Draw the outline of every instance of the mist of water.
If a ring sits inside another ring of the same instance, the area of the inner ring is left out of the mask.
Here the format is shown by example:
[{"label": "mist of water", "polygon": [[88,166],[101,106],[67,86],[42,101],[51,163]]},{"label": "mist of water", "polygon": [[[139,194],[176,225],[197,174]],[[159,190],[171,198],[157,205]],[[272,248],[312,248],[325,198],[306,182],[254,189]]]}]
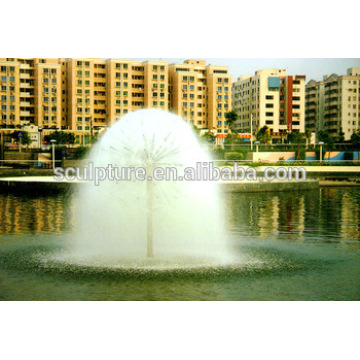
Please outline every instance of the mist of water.
[{"label": "mist of water", "polygon": [[[150,181],[138,181],[133,178],[131,181],[112,181],[108,179],[95,186],[93,182],[84,183],[79,191],[76,211],[78,235],[72,238],[69,250],[71,257],[81,263],[92,263],[100,266],[109,264],[125,266],[142,263],[185,264],[193,266],[211,262],[222,262],[229,257],[225,232],[225,215],[216,186],[212,181]],[[101,138],[91,151],[90,159],[96,167],[106,167],[110,164],[119,167],[145,167],[148,171],[157,166],[172,166],[178,169],[179,174],[187,167],[196,167],[196,162],[210,162],[210,156],[200,144],[192,128],[181,118],[167,112],[156,110],[141,110],[129,114],[119,119]],[[149,254],[149,230],[153,247]],[[151,196],[149,205],[149,190]]]}]

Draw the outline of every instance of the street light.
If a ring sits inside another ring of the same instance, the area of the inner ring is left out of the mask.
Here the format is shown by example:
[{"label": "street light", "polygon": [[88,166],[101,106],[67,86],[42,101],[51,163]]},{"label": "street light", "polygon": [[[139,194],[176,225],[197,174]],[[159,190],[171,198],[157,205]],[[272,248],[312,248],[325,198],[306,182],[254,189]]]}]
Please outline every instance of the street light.
[{"label": "street light", "polygon": [[53,139],[50,141],[52,145],[52,157],[53,169],[55,169],[55,146],[56,140]]},{"label": "street light", "polygon": [[256,155],[257,153],[256,159],[257,157],[256,161],[260,160],[259,159],[258,154],[258,147],[260,143],[259,141],[255,141],[256,149]]},{"label": "street light", "polygon": [[319,142],[320,148],[320,164],[322,161],[322,147],[324,144],[324,142]]}]

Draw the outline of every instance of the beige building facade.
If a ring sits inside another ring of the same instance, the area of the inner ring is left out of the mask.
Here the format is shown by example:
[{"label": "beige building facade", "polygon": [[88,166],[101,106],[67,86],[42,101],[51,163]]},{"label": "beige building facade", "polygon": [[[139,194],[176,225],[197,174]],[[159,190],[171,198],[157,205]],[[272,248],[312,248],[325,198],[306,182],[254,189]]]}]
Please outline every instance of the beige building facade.
[{"label": "beige building facade", "polygon": [[228,131],[225,121],[225,113],[231,110],[231,77],[226,66],[207,65],[203,60],[188,60],[181,64],[169,64],[165,61],[150,60],[141,62],[128,59],[96,59],[92,58],[76,59],[36,59],[2,58],[0,62],[0,126],[4,128],[13,128],[32,124],[43,130],[44,134],[57,130],[75,132],[77,143],[86,143],[95,132],[112,124],[120,117],[132,111],[147,108],[153,108],[172,111],[199,128],[215,130],[219,136],[226,136]]},{"label": "beige building facade", "polygon": [[[339,139],[342,132],[345,141],[350,140],[352,133],[360,128],[360,68],[353,67],[347,70],[347,75],[341,75],[333,74],[324,76],[323,81],[318,82],[310,81],[307,85],[307,94],[313,93],[315,87],[321,88],[323,85],[323,94],[313,98],[314,100],[307,99],[307,117],[306,121],[308,126],[317,130],[324,130],[329,132],[335,139]],[[316,124],[314,128],[314,117],[313,119],[314,108],[318,108],[318,115],[315,119]]]},{"label": "beige building facade", "polygon": [[285,69],[264,69],[255,72],[254,76],[250,75],[239,77],[237,81],[232,84],[232,107],[239,117],[235,124],[234,129],[241,133],[253,132],[254,135],[262,126],[268,126],[273,134],[279,134],[294,131],[304,132],[305,126],[305,75],[288,76]]},{"label": "beige building facade", "polygon": [[169,65],[169,79],[170,111],[182,117],[191,125],[193,125],[200,129],[208,129],[216,132],[218,139],[225,138],[229,131],[226,124],[225,113],[231,111],[231,87],[232,77],[228,72],[228,68],[225,66],[207,65],[205,61],[201,60],[187,60],[183,63],[173,64]]}]

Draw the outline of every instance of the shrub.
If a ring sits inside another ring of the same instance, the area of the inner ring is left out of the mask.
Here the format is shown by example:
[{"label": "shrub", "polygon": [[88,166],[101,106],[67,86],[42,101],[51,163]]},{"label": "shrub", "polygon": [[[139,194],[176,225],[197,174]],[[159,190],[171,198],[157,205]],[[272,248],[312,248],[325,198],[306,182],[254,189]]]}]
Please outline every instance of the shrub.
[{"label": "shrub", "polygon": [[226,154],[225,159],[228,160],[239,161],[244,160],[244,155],[242,153],[234,152],[230,152]]}]

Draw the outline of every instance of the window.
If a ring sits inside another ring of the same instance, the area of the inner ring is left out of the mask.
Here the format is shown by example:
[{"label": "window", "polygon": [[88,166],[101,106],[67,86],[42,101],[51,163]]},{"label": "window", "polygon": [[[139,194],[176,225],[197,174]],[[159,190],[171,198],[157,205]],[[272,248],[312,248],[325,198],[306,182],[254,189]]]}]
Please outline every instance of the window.
[{"label": "window", "polygon": [[157,97],[158,94],[155,92],[154,91],[152,95],[154,96],[152,97]]},{"label": "window", "polygon": [[10,96],[10,101],[15,101],[15,96]]},{"label": "window", "polygon": [[154,75],[152,76],[153,80],[157,80],[157,75]]},{"label": "window", "polygon": [[128,87],[128,83],[126,82],[124,82],[123,85],[123,87]]},{"label": "window", "polygon": [[48,72],[48,69],[44,68],[46,69],[43,69],[43,72],[44,74],[48,74],[49,70]]},{"label": "window", "polygon": [[153,106],[157,106],[157,101],[153,101]]},{"label": "window", "polygon": [[116,101],[116,105],[121,105],[121,100],[117,99]]},{"label": "window", "polygon": [[217,121],[217,125],[222,125],[222,121]]},{"label": "window", "polygon": [[85,89],[85,94],[90,94],[90,90],[89,89]]},{"label": "window", "polygon": [[85,80],[85,86],[90,86],[90,81],[89,80]]},{"label": "window", "polygon": [[162,71],[165,70],[165,66],[160,66],[160,70]]},{"label": "window", "polygon": [[77,121],[80,122],[82,121],[82,117],[77,117]]},{"label": "window", "polygon": [[187,85],[183,85],[182,88],[183,90],[187,90]]},{"label": "window", "polygon": [[120,96],[121,95],[121,91],[116,91],[116,96]]},{"label": "window", "polygon": [[266,112],[265,115],[271,117],[273,116],[273,112]]},{"label": "window", "polygon": [[124,91],[123,94],[124,96],[128,96],[128,91]]},{"label": "window", "polygon": [[273,100],[274,98],[274,96],[272,95],[266,95],[265,99],[269,100]]},{"label": "window", "polygon": [[186,99],[187,98],[187,94],[182,94],[182,98]]},{"label": "window", "polygon": [[43,120],[46,121],[48,121],[48,116],[43,116]]},{"label": "window", "polygon": [[77,89],[77,94],[82,94],[82,89]]},{"label": "window", "polygon": [[187,107],[187,102],[183,102],[182,105],[183,107]]},{"label": "window", "polygon": [[82,85],[82,80],[77,80],[77,85]]},{"label": "window", "polygon": [[190,90],[194,90],[194,85],[190,85]]},{"label": "window", "polygon": [[160,101],[160,105],[163,106],[165,105],[164,101]]},{"label": "window", "polygon": [[82,71],[80,70],[77,71],[77,76],[81,76],[82,75]]},{"label": "window", "polygon": [[266,108],[272,108],[275,106],[273,104],[267,103],[266,106]]},{"label": "window", "polygon": [[90,62],[86,61],[85,64],[86,67],[89,67],[90,66]]},{"label": "window", "polygon": [[56,78],[52,78],[52,84],[56,84],[57,83],[57,79]]},{"label": "window", "polygon": [[86,77],[90,76],[90,71],[85,71],[85,76],[88,76]]},{"label": "window", "polygon": [[48,84],[49,80],[48,82],[49,79],[48,78],[44,78],[43,81],[44,84]]},{"label": "window", "polygon": [[160,88],[163,89],[165,88],[165,84],[160,84]]},{"label": "window", "polygon": [[230,89],[228,87],[224,87],[224,91],[228,91]]},{"label": "window", "polygon": [[121,109],[116,109],[116,114],[120,114],[121,113]]},{"label": "window", "polygon": [[157,68],[157,65],[153,65],[153,70],[157,70],[158,66]]},{"label": "window", "polygon": [[6,100],[8,98],[4,95],[2,95],[1,98],[2,101]]},{"label": "window", "polygon": [[58,73],[57,72],[57,70],[55,69],[51,69],[51,73],[54,74]]},{"label": "window", "polygon": [[116,82],[115,85],[116,87],[120,87],[121,85],[121,83],[120,82]]},{"label": "window", "polygon": [[222,87],[220,86],[221,87],[217,87],[217,91],[222,91]]},{"label": "window", "polygon": [[217,95],[217,99],[220,100],[222,99],[222,95]]},{"label": "window", "polygon": [[190,102],[190,107],[194,107],[194,103],[192,102]]},{"label": "window", "polygon": [[128,105],[128,100],[123,100],[123,104],[126,105]]},{"label": "window", "polygon": [[126,69],[128,69],[128,64],[123,64],[123,68]]},{"label": "window", "polygon": [[82,103],[82,98],[77,98],[77,103]]},{"label": "window", "polygon": [[164,75],[160,75],[160,80],[165,80],[165,76]]},{"label": "window", "polygon": [[49,98],[47,97],[43,97],[43,101],[46,102],[50,101],[49,100]]},{"label": "window", "polygon": [[82,66],[82,61],[77,61],[77,66]]}]

